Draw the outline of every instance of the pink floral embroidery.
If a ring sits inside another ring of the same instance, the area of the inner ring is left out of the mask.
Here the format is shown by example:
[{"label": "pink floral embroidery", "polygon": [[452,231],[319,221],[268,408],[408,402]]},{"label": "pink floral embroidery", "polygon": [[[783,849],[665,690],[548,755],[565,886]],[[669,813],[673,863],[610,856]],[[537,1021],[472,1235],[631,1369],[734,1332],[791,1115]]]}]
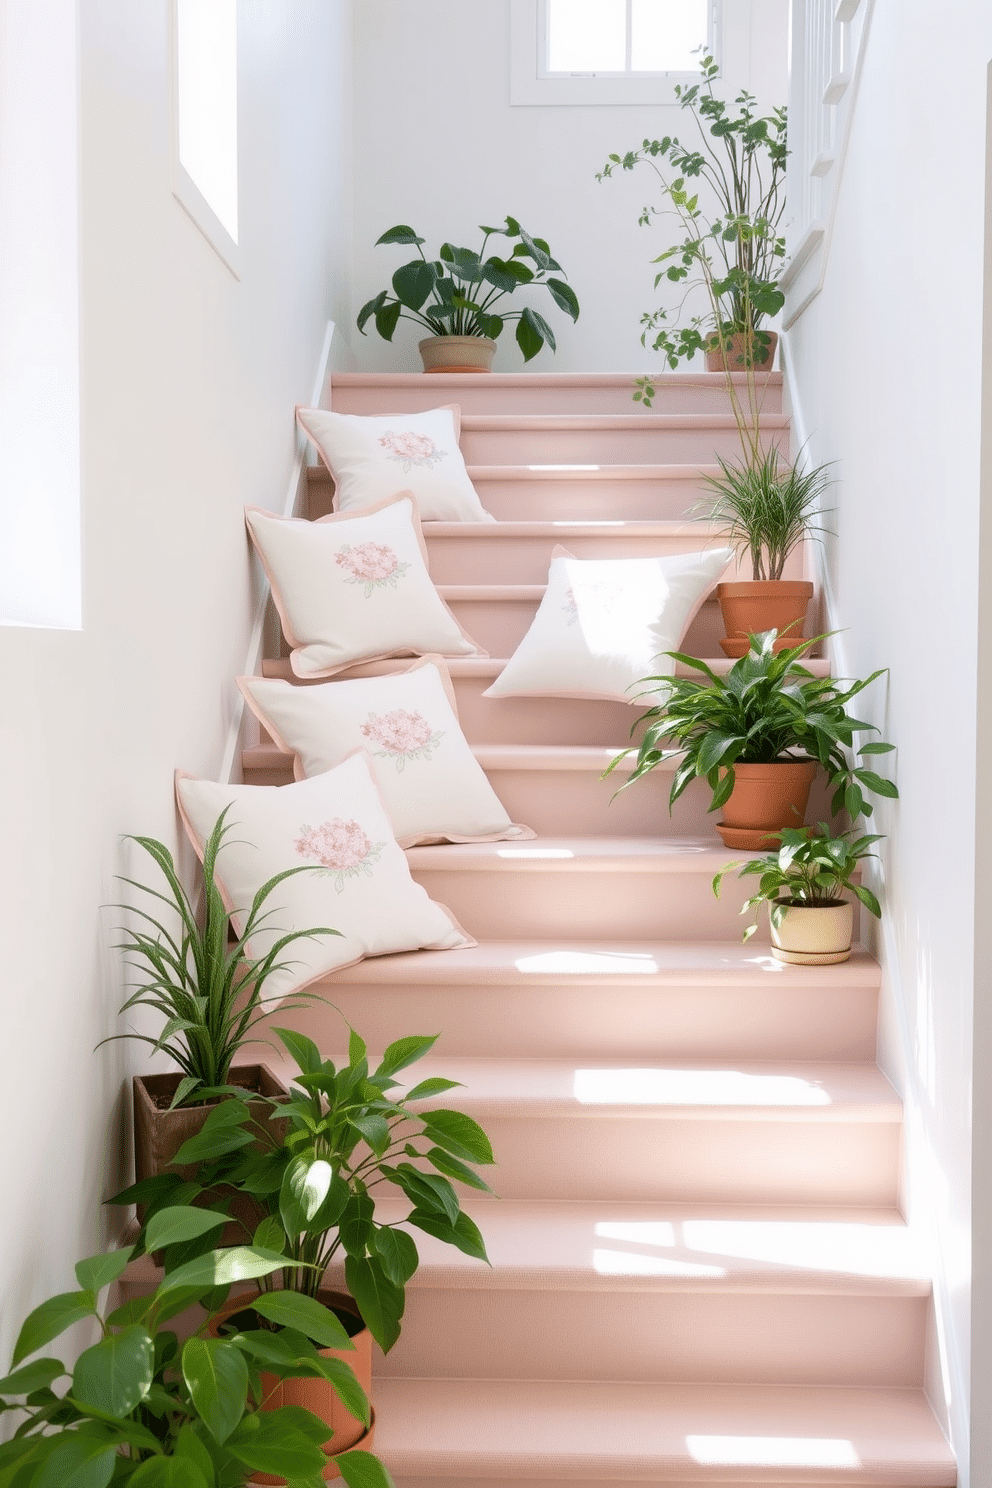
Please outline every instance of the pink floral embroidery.
[{"label": "pink floral embroidery", "polygon": [[567,617],[566,623],[570,626],[575,624],[578,619],[578,607],[573,590],[570,586],[565,592],[564,597],[565,602],[562,606],[563,611]]},{"label": "pink floral embroidery", "polygon": [[418,759],[431,760],[433,751],[438,747],[444,731],[434,731],[431,724],[421,714],[400,708],[382,715],[370,712],[367,721],[360,726],[362,734],[372,742],[380,744],[382,748],[376,751],[376,755],[394,758],[397,772],[402,772],[409,760]]},{"label": "pink floral embroidery", "polygon": [[394,551],[387,545],[369,541],[356,546],[344,545],[335,556],[335,563],[351,575],[345,580],[350,584],[363,584],[365,598],[371,597],[376,587],[387,585],[395,589],[398,579],[404,576],[410,567],[409,563],[400,563]]},{"label": "pink floral embroidery", "polygon": [[303,825],[294,844],[296,852],[302,857],[316,860],[321,869],[334,878],[336,891],[342,893],[346,879],[363,874],[370,877],[386,843],[373,844],[357,821],[335,818],[315,827]]},{"label": "pink floral embroidery", "polygon": [[388,431],[379,438],[380,445],[389,452],[388,457],[401,463],[405,474],[415,467],[430,469],[438,462],[446,456],[446,452],[438,448],[432,439],[427,436],[410,431]]}]

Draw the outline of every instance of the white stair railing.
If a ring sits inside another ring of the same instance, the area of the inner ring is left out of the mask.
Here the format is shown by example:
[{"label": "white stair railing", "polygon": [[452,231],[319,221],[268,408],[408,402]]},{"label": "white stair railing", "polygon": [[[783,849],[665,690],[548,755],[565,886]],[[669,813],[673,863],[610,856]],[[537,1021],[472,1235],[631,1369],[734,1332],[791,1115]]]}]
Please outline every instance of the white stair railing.
[{"label": "white stair railing", "polygon": [[792,90],[789,113],[787,267],[779,278],[787,298],[783,322],[785,330],[796,321],[822,287],[832,223],[874,0],[792,0]]}]

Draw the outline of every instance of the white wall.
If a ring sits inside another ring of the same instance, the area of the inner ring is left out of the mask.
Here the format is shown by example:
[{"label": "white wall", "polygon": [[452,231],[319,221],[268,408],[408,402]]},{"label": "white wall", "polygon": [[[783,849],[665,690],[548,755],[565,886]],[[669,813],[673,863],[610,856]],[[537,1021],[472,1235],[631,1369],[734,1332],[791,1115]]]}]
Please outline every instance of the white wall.
[{"label": "white wall", "polygon": [[[878,816],[887,833],[882,1058],[905,1095],[908,1133],[907,1211],[934,1239],[939,1343],[929,1380],[936,1405],[946,1410],[963,1480],[981,1488],[992,1481],[992,1421],[987,1394],[976,1393],[972,1413],[974,1468],[968,1466],[971,1214],[972,1002],[975,932],[976,705],[980,424],[986,69],[992,50],[992,13],[985,0],[906,0],[898,6],[878,0],[874,12],[822,291],[789,332],[788,357],[800,426],[815,461],[836,460],[835,531],[827,556],[840,663],[854,676],[887,665],[889,682],[866,713],[896,745],[900,803]],[[975,1132],[980,1188],[989,1189],[987,1126]],[[989,1050],[975,1048],[975,1066],[987,1083]],[[989,1360],[992,1338],[975,1337],[976,1359]],[[936,89],[941,98],[939,127],[930,127]],[[982,933],[989,919],[987,901],[980,909]]]},{"label": "white wall", "polygon": [[168,4],[163,0],[89,0],[80,7],[83,627],[79,632],[0,627],[0,667],[5,689],[0,762],[5,782],[0,888],[3,915],[4,1215],[0,1365],[4,1369],[22,1314],[44,1296],[73,1286],[71,1262],[103,1245],[107,1231],[99,1205],[118,1176],[123,1080],[143,1064],[139,1046],[117,1044],[93,1054],[98,1039],[117,1029],[122,977],[111,946],[122,834],[138,831],[176,842],[172,776],[175,766],[210,775],[219,769],[235,698],[232,676],[244,663],[254,596],[242,516],[242,504],[281,505],[294,456],[293,403],[309,397],[328,317],[341,320],[349,250],[350,0],[241,0],[241,281],[237,282],[171,194]]},{"label": "white wall", "polygon": [[[692,137],[679,108],[510,106],[509,100],[510,0],[360,0],[355,17],[355,100],[354,295],[348,323],[358,365],[363,370],[419,370],[418,327],[402,320],[391,345],[369,330],[364,338],[354,328],[355,314],[412,255],[408,249],[372,246],[383,231],[398,223],[409,223],[426,239],[428,256],[446,240],[477,248],[479,223],[501,224],[507,213],[547,240],[578,296],[583,311],[574,327],[544,293],[559,352],[543,349],[526,369],[538,372],[648,371],[659,368],[659,359],[640,346],[640,316],[656,306],[652,260],[668,243],[663,227],[638,228],[639,210],[655,197],[650,173],[643,169],[598,184],[595,177],[612,151],[621,154],[669,131]],[[765,108],[785,102],[787,91],[787,0],[725,0],[723,61],[728,89],[749,85]],[[524,364],[510,326],[499,340],[495,371],[517,371]],[[698,358],[689,370],[704,370]]]}]

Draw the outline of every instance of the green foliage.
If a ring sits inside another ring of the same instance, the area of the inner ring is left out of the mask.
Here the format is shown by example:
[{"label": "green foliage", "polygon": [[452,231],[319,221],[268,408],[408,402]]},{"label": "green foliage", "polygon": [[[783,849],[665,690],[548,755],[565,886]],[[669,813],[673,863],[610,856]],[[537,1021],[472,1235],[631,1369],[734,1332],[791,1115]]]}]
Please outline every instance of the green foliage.
[{"label": "green foliage", "polygon": [[[844,891],[853,893],[875,918],[880,918],[881,910],[876,896],[866,887],[852,880],[862,859],[877,856],[870,849],[881,838],[876,835],[857,835],[853,830],[833,836],[828,824],[821,822],[815,831],[811,828],[786,828],[780,832],[781,846],[777,851],[760,857],[729,864],[714,877],[712,888],[718,898],[724,875],[737,868],[739,877],[759,876],[758,890],[743,904],[742,914],[768,903],[773,924],[778,928],[786,908],[823,906],[841,902]],[[756,932],[756,920],[743,932],[745,942]]]},{"label": "green foliage", "polygon": [[[229,1091],[227,1084],[232,1060],[251,1035],[273,999],[263,993],[269,979],[292,963],[282,958],[293,941],[341,932],[324,927],[278,935],[264,956],[251,960],[247,948],[252,935],[271,930],[266,902],[280,883],[297,873],[316,871],[308,864],[277,873],[260,887],[245,917],[242,933],[235,937],[216,877],[217,858],[231,825],[225,822],[230,807],[224,808],[204,847],[202,866],[204,905],[202,927],[194,904],[178,876],[170,851],[158,840],[138,835],[132,839],[154,860],[165,881],[166,893],[125,877],[123,882],[166,905],[177,928],[173,932],[146,910],[130,909],[142,921],[142,929],[121,931],[127,937],[117,948],[133,959],[126,964],[140,972],[144,980],[122,1005],[122,1014],[137,1006],[150,1007],[163,1018],[163,1029],[156,1039],[133,1031],[111,1037],[142,1041],[171,1056],[184,1073],[172,1105],[186,1105]],[[312,997],[302,992],[282,1005],[295,1008]]]},{"label": "green foliage", "polygon": [[[874,811],[864,792],[895,799],[898,788],[863,765],[850,762],[856,734],[876,731],[874,726],[848,714],[847,704],[885,671],[844,686],[834,678],[815,678],[799,659],[821,636],[775,653],[776,630],[750,636],[750,650],[720,677],[704,661],[676,652],[665,653],[703,675],[706,680],[675,677],[645,678],[645,688],[664,699],[644,713],[633,727],[644,725],[635,767],[623,789],[669,759],[678,759],[670,794],[670,808],[695,777],[705,778],[711,790],[710,812],[721,808],[735,785],[735,765],[800,759],[816,761],[826,770],[833,795],[830,808],[834,815],[845,809],[853,822]],[[876,740],[858,749],[856,757],[891,752],[893,745]],[[629,748],[611,762],[607,774],[634,750]]]},{"label": "green foliage", "polygon": [[814,467],[802,472],[792,464],[781,465],[778,451],[773,448],[752,464],[729,462],[717,454],[722,476],[704,478],[713,496],[699,503],[695,511],[701,518],[719,523],[727,540],[740,558],[745,552],[750,555],[754,580],[780,580],[788,556],[807,536],[824,530],[816,524],[823,495],[830,482],[827,466]]},{"label": "green foliage", "polygon": [[[250,1474],[266,1470],[290,1478],[296,1488],[322,1488],[328,1424],[296,1406],[266,1409],[262,1370],[280,1380],[292,1377],[327,1377],[346,1406],[360,1419],[369,1420],[369,1402],[346,1362],[322,1359],[312,1333],[327,1324],[307,1310],[309,1299],[290,1292],[282,1316],[294,1325],[277,1335],[253,1328],[230,1338],[210,1336],[211,1325],[232,1281],[271,1275],[292,1263],[248,1246],[237,1251],[205,1251],[200,1257],[202,1276],[197,1284],[179,1287],[182,1309],[199,1303],[206,1309],[202,1324],[183,1343],[166,1324],[175,1311],[177,1266],[166,1247],[165,1274],[156,1291],[106,1315],[98,1306],[97,1291],[119,1275],[136,1252],[133,1248],[88,1258],[77,1265],[77,1278],[88,1277],[94,1285],[44,1302],[26,1318],[14,1349],[15,1364],[86,1317],[100,1330],[100,1339],[81,1353],[72,1370],[56,1357],[37,1359],[0,1380],[0,1411],[21,1414],[14,1436],[0,1447],[0,1485],[7,1488],[118,1488],[241,1488]],[[206,1218],[214,1230],[225,1218],[182,1205],[160,1210],[148,1236],[195,1245],[204,1244]],[[348,1488],[391,1488],[390,1476],[372,1454],[353,1450],[338,1459]]]},{"label": "green foliage", "polygon": [[[336,1068],[307,1036],[287,1029],[275,1031],[299,1068],[289,1102],[268,1101],[272,1116],[288,1127],[284,1141],[276,1137],[270,1119],[256,1123],[247,1097],[233,1097],[211,1112],[201,1132],[188,1140],[175,1156],[177,1165],[201,1163],[195,1181],[185,1183],[175,1173],[147,1179],[116,1196],[112,1203],[148,1205],[138,1248],[153,1249],[163,1208],[181,1191],[185,1205],[204,1195],[251,1194],[266,1214],[254,1235],[245,1236],[265,1259],[276,1253],[285,1259],[284,1291],[271,1291],[270,1269],[259,1271],[257,1311],[272,1322],[314,1332],[313,1311],[328,1263],[343,1250],[347,1285],[376,1341],[387,1352],[399,1335],[405,1303],[405,1286],[420,1262],[415,1242],[406,1230],[376,1220],[374,1190],[385,1185],[403,1193],[412,1206],[404,1221],[486,1262],[485,1242],[462,1208],[451,1178],[488,1192],[488,1187],[474,1169],[494,1163],[491,1145],[479,1125],[464,1113],[447,1109],[416,1110],[412,1102],[453,1089],[456,1083],[436,1076],[400,1094],[395,1074],[422,1059],[435,1044],[436,1035],[402,1038],[388,1046],[375,1069],[370,1070],[365,1043],[351,1030],[348,1062]],[[221,1262],[200,1256],[189,1259],[174,1273],[179,1283],[204,1281],[204,1266],[228,1279]],[[285,1310],[298,1293],[298,1305],[311,1310],[287,1319]]]},{"label": "green foliage", "polygon": [[[373,319],[377,333],[390,342],[400,318],[414,321],[434,336],[453,335],[498,338],[508,321],[517,320],[515,336],[526,363],[546,344],[556,351],[555,335],[546,320],[531,306],[511,312],[497,305],[525,285],[546,288],[555,304],[574,321],[579,317],[579,304],[573,289],[562,279],[553,276],[564,272],[551,255],[546,241],[531,236],[509,215],[504,228],[479,226],[484,236],[479,251],[443,243],[437,259],[428,260],[423,252],[424,239],[403,224],[384,232],[375,246],[395,244],[416,246],[419,257],[400,267],[392,277],[393,298],[385,289],[363,306],[356,320],[362,334],[368,321]],[[489,238],[497,234],[517,240],[509,258],[484,257]]]},{"label": "green foliage", "polygon": [[[685,144],[675,136],[643,140],[640,149],[610,155],[597,180],[646,164],[658,178],[664,205],[644,207],[639,222],[648,226],[658,217],[675,215],[683,237],[652,260],[660,266],[654,284],[672,288],[679,297],[674,311],[665,306],[642,315],[642,343],[661,353],[671,369],[703,350],[723,349],[726,371],[753,371],[768,359],[770,339],[761,322],[779,311],[785,302],[777,280],[786,245],[779,231],[785,207],[784,183],[787,152],[787,112],[782,106],[761,117],[754,96],[743,90],[734,101],[736,112],[713,92],[719,68],[712,56],[702,58],[700,83],[676,87],[676,97],[698,132],[698,143]],[[749,387],[749,409],[744,409],[728,375],[731,400],[748,456],[758,456],[758,403]],[[683,315],[690,289],[702,286],[709,302],[709,315]],[[650,406],[654,386],[648,377],[639,383],[634,398]],[[739,366],[729,352],[730,336],[744,336],[744,352]]]}]

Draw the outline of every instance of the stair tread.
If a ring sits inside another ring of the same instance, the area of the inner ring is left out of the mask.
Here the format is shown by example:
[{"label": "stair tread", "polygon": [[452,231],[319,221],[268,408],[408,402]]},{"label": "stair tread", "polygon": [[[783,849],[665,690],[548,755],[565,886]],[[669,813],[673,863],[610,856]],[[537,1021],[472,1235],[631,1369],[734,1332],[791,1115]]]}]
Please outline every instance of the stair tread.
[{"label": "stair tread", "polygon": [[632,979],[655,986],[740,986],[743,990],[772,981],[777,986],[864,986],[877,989],[881,976],[879,963],[866,953],[855,951],[846,963],[815,967],[794,966],[774,960],[766,949],[735,942],[697,941],[673,942],[590,942],[578,946],[572,941],[485,941],[469,948],[446,951],[414,951],[368,959],[320,980],[324,988],[337,982],[401,986],[477,983],[522,986],[560,982],[608,986],[629,985]]},{"label": "stair tread", "polygon": [[[624,746],[580,746],[495,744],[473,746],[474,755],[483,769],[586,770],[602,773]],[[293,752],[284,750],[274,743],[261,743],[243,749],[243,762],[246,768],[275,769],[287,764],[293,757]],[[622,773],[634,769],[634,759],[632,755],[616,768]],[[674,770],[674,762],[668,762],[662,769]]]},{"label": "stair tread", "polygon": [[[452,678],[494,679],[506,668],[509,658],[477,657],[444,657],[445,663]],[[333,680],[343,680],[351,677],[380,675],[388,672],[406,670],[413,657],[398,657],[378,661],[358,664],[338,674]],[[288,657],[266,658],[262,664],[262,676],[296,681]],[[808,657],[802,663],[813,676],[822,677],[829,675],[829,662],[826,658]],[[726,657],[702,658],[716,675],[727,675],[734,661]],[[675,676],[700,676],[683,663],[676,663]],[[629,706],[643,709],[645,703],[635,699]]]},{"label": "stair tread", "polygon": [[566,537],[628,536],[637,538],[654,537],[661,539],[691,538],[701,544],[719,540],[723,535],[723,529],[716,522],[658,519],[616,519],[506,520],[486,522],[424,520],[422,526],[425,536],[476,538],[495,540],[507,537],[553,537],[559,539]]},{"label": "stair tread", "polygon": [[[423,1108],[447,1104],[449,1099],[484,1124],[486,1118],[586,1117],[597,1116],[672,1119],[900,1123],[903,1108],[895,1091],[876,1065],[789,1062],[657,1060],[533,1059],[429,1055],[419,1063],[410,1083],[436,1076],[457,1081],[464,1088],[423,1102]],[[288,1057],[276,1051],[270,1060],[276,1073],[292,1078],[294,1068]],[[344,1056],[329,1052],[335,1064]]]},{"label": "stair tread", "polygon": [[[467,1205],[483,1233],[491,1267],[418,1230],[414,1231],[421,1264],[408,1286],[415,1288],[669,1291],[810,1293],[850,1296],[930,1296],[931,1287],[919,1244],[896,1210],[784,1206],[515,1200],[505,1199],[498,1204],[478,1203]],[[377,1217],[387,1223],[401,1223],[410,1206],[404,1199],[377,1200]]]},{"label": "stair tread", "polygon": [[[462,414],[460,428],[464,431],[540,430],[601,429],[627,431],[644,429],[649,431],[718,429],[737,431],[738,425],[733,414],[711,412],[691,413],[602,413],[480,414],[475,412]],[[780,413],[766,413],[761,420],[763,429],[788,429],[790,421],[788,415]]]},{"label": "stair tread", "polygon": [[[643,480],[647,481],[690,480],[721,474],[717,463],[690,462],[686,463],[598,464],[576,463],[520,464],[472,464],[465,468],[471,481],[560,481]],[[308,480],[320,483],[331,483],[333,478],[329,469],[322,464],[307,466]]]},{"label": "stair tread", "polygon": [[411,868],[468,871],[545,872],[550,864],[562,872],[642,871],[663,873],[692,871],[712,875],[733,860],[760,855],[726,848],[716,835],[704,837],[539,837],[521,844],[503,841],[431,845],[408,848],[407,855]]},{"label": "stair tread", "polygon": [[954,1459],[921,1390],[893,1388],[824,1388],[723,1384],[383,1378],[377,1381],[377,1451],[394,1474],[413,1477],[601,1481],[705,1482],[885,1484],[908,1488],[939,1488],[956,1483]]},{"label": "stair tread", "polygon": [[[533,389],[552,387],[633,387],[641,373],[551,373],[514,372],[486,374],[485,388],[507,387]],[[405,387],[420,391],[424,385],[424,373],[374,372],[333,372],[331,387],[373,388],[378,387]],[[722,372],[675,372],[664,370],[653,378],[660,391],[666,386],[723,388],[726,375]],[[455,386],[465,386],[474,390],[479,386],[478,374],[450,373],[431,373],[430,388],[449,389]],[[752,380],[771,386],[781,386],[784,374],[773,371]],[[744,371],[730,374],[734,383],[745,387],[752,376]]]}]

